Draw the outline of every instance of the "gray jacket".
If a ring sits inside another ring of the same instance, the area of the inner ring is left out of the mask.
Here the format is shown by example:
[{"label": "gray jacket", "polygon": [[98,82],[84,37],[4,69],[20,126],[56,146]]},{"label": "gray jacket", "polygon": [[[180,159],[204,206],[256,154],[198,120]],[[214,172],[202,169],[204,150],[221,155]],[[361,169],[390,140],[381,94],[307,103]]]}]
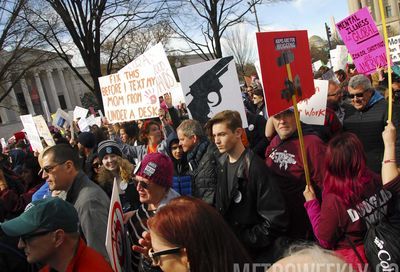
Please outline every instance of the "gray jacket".
[{"label": "gray jacket", "polygon": [[103,255],[108,260],[108,256],[105,245],[108,217],[108,213],[110,205],[110,200],[106,193],[96,184],[92,181],[80,170],[69,190],[68,189],[66,200],[67,201],[74,205],[78,213],[80,224],[80,231],[84,238],[88,246],[94,249]]}]

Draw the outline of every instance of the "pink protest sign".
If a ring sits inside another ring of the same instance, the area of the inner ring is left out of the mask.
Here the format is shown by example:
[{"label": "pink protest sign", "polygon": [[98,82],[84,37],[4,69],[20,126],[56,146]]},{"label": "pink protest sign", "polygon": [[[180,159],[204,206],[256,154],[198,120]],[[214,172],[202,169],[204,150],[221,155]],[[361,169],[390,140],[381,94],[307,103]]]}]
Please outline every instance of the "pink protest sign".
[{"label": "pink protest sign", "polygon": [[377,66],[383,67],[387,66],[385,49],[385,45],[371,16],[368,8],[363,8],[336,24],[336,26],[354,61],[358,72],[364,74],[371,74],[375,72]]}]

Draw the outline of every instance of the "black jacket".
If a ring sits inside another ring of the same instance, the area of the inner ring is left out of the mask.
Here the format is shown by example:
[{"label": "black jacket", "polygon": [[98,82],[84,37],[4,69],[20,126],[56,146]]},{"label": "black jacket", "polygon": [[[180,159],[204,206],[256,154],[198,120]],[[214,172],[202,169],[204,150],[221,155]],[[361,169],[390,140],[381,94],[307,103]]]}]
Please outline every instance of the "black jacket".
[{"label": "black jacket", "polygon": [[[264,163],[253,151],[246,149],[244,157],[239,166],[234,180],[227,180],[227,172],[228,154],[222,155],[219,160],[222,169],[219,172],[216,196],[216,207],[226,220],[241,241],[248,250],[251,256],[256,259],[258,254],[263,252],[263,250],[271,247],[275,239],[283,234],[286,230],[288,226],[288,219],[285,205],[283,197],[275,181],[275,177],[267,169]],[[228,192],[228,187],[232,188],[232,192]]]},{"label": "black jacket", "polygon": [[[351,105],[344,105],[345,115],[343,125],[343,130],[356,134],[363,145],[367,160],[366,162],[368,167],[376,173],[380,173],[381,169],[384,149],[384,145],[382,137],[382,133],[386,125],[386,121],[388,117],[388,105],[386,100],[382,99],[372,105],[361,111],[357,110]],[[398,105],[393,105],[393,114],[392,121],[395,127],[398,128],[400,124],[400,111]],[[398,133],[396,143],[396,158],[398,162],[400,158],[400,133]]]},{"label": "black jacket", "polygon": [[208,140],[204,139],[189,153],[187,157],[190,169],[190,173],[193,178],[193,196],[201,199],[209,204],[214,205],[215,199],[215,190],[217,183],[217,170],[219,153],[217,148],[214,143],[209,142]]}]

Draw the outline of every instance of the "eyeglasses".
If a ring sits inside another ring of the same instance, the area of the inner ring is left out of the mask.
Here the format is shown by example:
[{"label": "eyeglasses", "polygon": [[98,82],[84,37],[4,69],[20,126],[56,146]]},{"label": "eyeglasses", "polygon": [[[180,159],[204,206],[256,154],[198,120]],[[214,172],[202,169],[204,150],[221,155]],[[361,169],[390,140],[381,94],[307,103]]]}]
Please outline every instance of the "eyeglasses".
[{"label": "eyeglasses", "polygon": [[142,187],[144,189],[148,189],[150,185],[150,184],[143,182],[145,181],[140,181],[135,179],[134,182],[135,180],[135,184],[136,186],[140,185],[140,187]]},{"label": "eyeglasses", "polygon": [[53,230],[44,230],[46,231],[42,231],[34,233],[27,234],[20,236],[20,238],[25,244],[31,239],[35,237],[42,236],[43,236],[51,232],[53,232]]},{"label": "eyeglasses", "polygon": [[47,166],[43,167],[39,172],[39,175],[43,170],[46,173],[50,173],[54,168],[65,163],[66,162],[68,161],[64,161],[64,162],[53,164],[55,165]]},{"label": "eyeglasses", "polygon": [[153,263],[153,265],[158,266],[160,265],[160,256],[166,255],[177,254],[179,253],[181,249],[180,247],[175,247],[177,248],[174,248],[166,250],[156,252],[152,249],[149,250],[149,256],[151,259]]},{"label": "eyeglasses", "polygon": [[360,98],[364,96],[364,94],[368,92],[369,90],[365,91],[361,93],[351,94],[346,95],[349,97],[347,98],[353,99],[355,97]]}]

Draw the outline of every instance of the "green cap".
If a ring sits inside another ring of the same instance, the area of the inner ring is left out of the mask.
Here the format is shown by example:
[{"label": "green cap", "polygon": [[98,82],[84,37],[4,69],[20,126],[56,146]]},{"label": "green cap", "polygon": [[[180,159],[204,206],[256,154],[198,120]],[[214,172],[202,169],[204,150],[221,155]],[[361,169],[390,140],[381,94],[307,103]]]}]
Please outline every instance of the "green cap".
[{"label": "green cap", "polygon": [[24,212],[18,217],[0,224],[0,226],[6,235],[11,236],[20,236],[32,233],[39,229],[54,231],[53,230],[61,229],[69,233],[78,232],[79,224],[79,220],[77,212],[73,205],[57,197],[50,197],[36,201],[35,201],[27,205]]}]

